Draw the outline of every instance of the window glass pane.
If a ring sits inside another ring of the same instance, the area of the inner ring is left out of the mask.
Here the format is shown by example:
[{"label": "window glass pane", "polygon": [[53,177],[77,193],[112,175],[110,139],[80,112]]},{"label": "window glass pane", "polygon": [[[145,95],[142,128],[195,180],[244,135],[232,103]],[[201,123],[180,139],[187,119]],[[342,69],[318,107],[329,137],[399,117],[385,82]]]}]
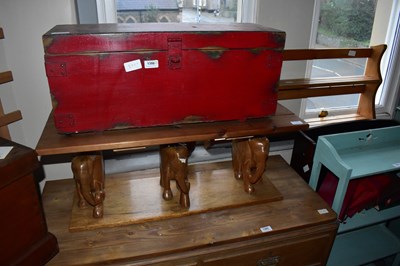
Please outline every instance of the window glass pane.
[{"label": "window glass pane", "polygon": [[[346,76],[350,76],[363,75],[365,67],[366,62],[366,58],[358,58],[354,59],[336,59],[314,60],[312,66],[311,78],[341,77]],[[358,106],[359,94],[353,94],[349,95],[345,95],[329,96],[308,98],[307,101],[306,112],[317,112],[323,109],[328,109],[353,108]]]},{"label": "window glass pane", "polygon": [[[376,0],[322,0],[320,7],[320,14],[317,32],[316,48],[334,48],[363,47],[369,47],[375,16],[376,4]],[[311,78],[339,77],[346,76],[363,75],[365,67],[366,59],[326,59],[324,60],[314,60],[312,64]],[[339,108],[354,107],[358,105],[359,95],[344,95],[340,96],[318,97],[307,99],[306,112],[319,110],[322,108]]]},{"label": "window glass pane", "polygon": [[237,22],[237,16],[238,0],[149,0],[145,1],[129,0],[116,0],[117,18],[118,23],[137,23],[156,22],[160,23],[175,22],[190,22],[213,23]]}]

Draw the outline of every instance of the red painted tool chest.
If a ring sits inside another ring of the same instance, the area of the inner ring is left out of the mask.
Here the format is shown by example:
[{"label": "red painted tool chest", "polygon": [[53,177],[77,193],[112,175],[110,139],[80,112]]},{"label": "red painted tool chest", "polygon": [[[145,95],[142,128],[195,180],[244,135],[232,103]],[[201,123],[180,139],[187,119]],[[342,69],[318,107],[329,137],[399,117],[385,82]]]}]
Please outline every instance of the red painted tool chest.
[{"label": "red painted tool chest", "polygon": [[53,103],[53,113],[57,130],[61,133],[72,133],[130,127],[143,127],[195,122],[234,120],[268,116],[275,112],[277,101],[277,83],[280,77],[285,36],[284,32],[254,24],[196,24],[151,23],[143,24],[58,25],[43,35],[43,41],[45,53],[45,67]]}]

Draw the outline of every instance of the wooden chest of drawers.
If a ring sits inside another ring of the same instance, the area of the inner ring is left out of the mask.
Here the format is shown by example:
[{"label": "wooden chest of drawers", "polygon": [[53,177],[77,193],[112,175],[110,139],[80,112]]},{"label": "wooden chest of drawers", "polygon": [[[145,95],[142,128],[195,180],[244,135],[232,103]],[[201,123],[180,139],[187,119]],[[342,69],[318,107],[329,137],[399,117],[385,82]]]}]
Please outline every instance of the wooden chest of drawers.
[{"label": "wooden chest of drawers", "polygon": [[0,222],[0,265],[43,265],[55,255],[58,251],[57,241],[53,234],[48,232],[37,185],[33,172],[39,168],[37,156],[35,151],[31,149],[10,141],[0,138],[0,147],[13,147],[6,157],[0,160],[0,213],[1,217]]},{"label": "wooden chest of drawers", "polygon": [[[68,229],[74,183],[72,179],[46,182],[43,198],[49,229],[56,233],[61,251],[50,263],[50,265],[75,265],[98,264],[121,265],[325,265],[328,258],[337,229],[336,215],[328,206],[288,165],[280,156],[271,156],[268,160],[266,176],[282,194],[283,200],[192,215],[175,218],[116,227],[69,233]],[[131,172],[132,178],[138,178],[141,172]],[[118,178],[119,174],[106,178]],[[154,168],[155,174],[160,170]],[[211,162],[208,167],[214,167]]]}]

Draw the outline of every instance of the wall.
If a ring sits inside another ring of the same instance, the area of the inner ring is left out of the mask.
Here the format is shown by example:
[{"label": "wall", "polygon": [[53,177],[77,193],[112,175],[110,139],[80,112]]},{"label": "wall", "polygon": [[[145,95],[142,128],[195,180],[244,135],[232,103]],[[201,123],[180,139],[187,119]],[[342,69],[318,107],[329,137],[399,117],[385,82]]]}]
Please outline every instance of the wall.
[{"label": "wall", "polygon": [[[0,3],[0,26],[5,30],[5,39],[1,40],[0,52],[1,68],[5,68],[10,69],[13,73],[14,81],[5,85],[0,88],[2,92],[1,97],[7,113],[19,109],[22,113],[23,119],[9,127],[13,140],[30,147],[35,148],[51,109],[51,103],[48,85],[44,69],[43,48],[41,38],[42,35],[56,24],[63,24],[76,23],[75,15],[74,0],[2,0]],[[46,176],[61,176],[66,177],[71,175],[67,171],[68,167],[52,166],[53,171]],[[8,66],[4,66],[4,58]]]},{"label": "wall", "polygon": [[[282,0],[278,1],[274,0],[259,0],[257,18],[257,23],[270,27],[285,31],[286,33],[286,40],[285,49],[305,49],[310,47],[311,31],[314,8],[314,1],[306,0],[299,0],[295,1],[287,0]],[[306,72],[306,62],[285,62],[282,71],[281,79],[303,78]],[[299,114],[300,110],[301,100],[287,100],[279,102],[281,103],[295,113]]]}]

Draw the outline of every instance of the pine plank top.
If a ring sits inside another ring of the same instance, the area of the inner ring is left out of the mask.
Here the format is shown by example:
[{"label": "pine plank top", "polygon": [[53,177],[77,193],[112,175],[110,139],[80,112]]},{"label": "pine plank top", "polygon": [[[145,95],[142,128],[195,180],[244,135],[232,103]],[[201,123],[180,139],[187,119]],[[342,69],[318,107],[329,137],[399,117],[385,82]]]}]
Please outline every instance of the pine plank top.
[{"label": "pine plank top", "polygon": [[[318,230],[320,226],[332,226],[332,231],[336,225],[336,215],[328,206],[289,166],[280,156],[271,156],[269,159],[266,174],[269,179],[283,195],[283,200],[260,204],[199,214],[159,221],[146,222],[139,224],[72,233],[68,232],[74,189],[74,183],[72,179],[52,181],[46,182],[43,195],[43,202],[49,231],[57,237],[60,248],[60,252],[48,265],[56,265],[115,264],[144,265],[149,263],[159,262],[168,257],[187,256],[221,250],[228,245],[233,245],[237,248],[241,246],[241,241],[258,241],[263,238],[280,241],[282,233],[291,238],[302,232]],[[259,229],[269,225],[273,230],[265,233]],[[320,214],[320,209],[326,209],[328,213]],[[149,171],[159,171],[157,168]]]},{"label": "pine plank top", "polygon": [[275,115],[263,118],[251,119],[244,121],[232,121],[209,123],[201,123],[185,124],[174,126],[153,127],[111,130],[102,132],[90,133],[83,133],[67,135],[58,134],[54,126],[53,118],[51,113],[46,124],[41,137],[37,145],[36,150],[40,156],[109,150],[136,148],[166,144],[183,142],[206,141],[218,139],[226,139],[259,135],[264,135],[268,136],[308,129],[308,124],[279,104]]}]

